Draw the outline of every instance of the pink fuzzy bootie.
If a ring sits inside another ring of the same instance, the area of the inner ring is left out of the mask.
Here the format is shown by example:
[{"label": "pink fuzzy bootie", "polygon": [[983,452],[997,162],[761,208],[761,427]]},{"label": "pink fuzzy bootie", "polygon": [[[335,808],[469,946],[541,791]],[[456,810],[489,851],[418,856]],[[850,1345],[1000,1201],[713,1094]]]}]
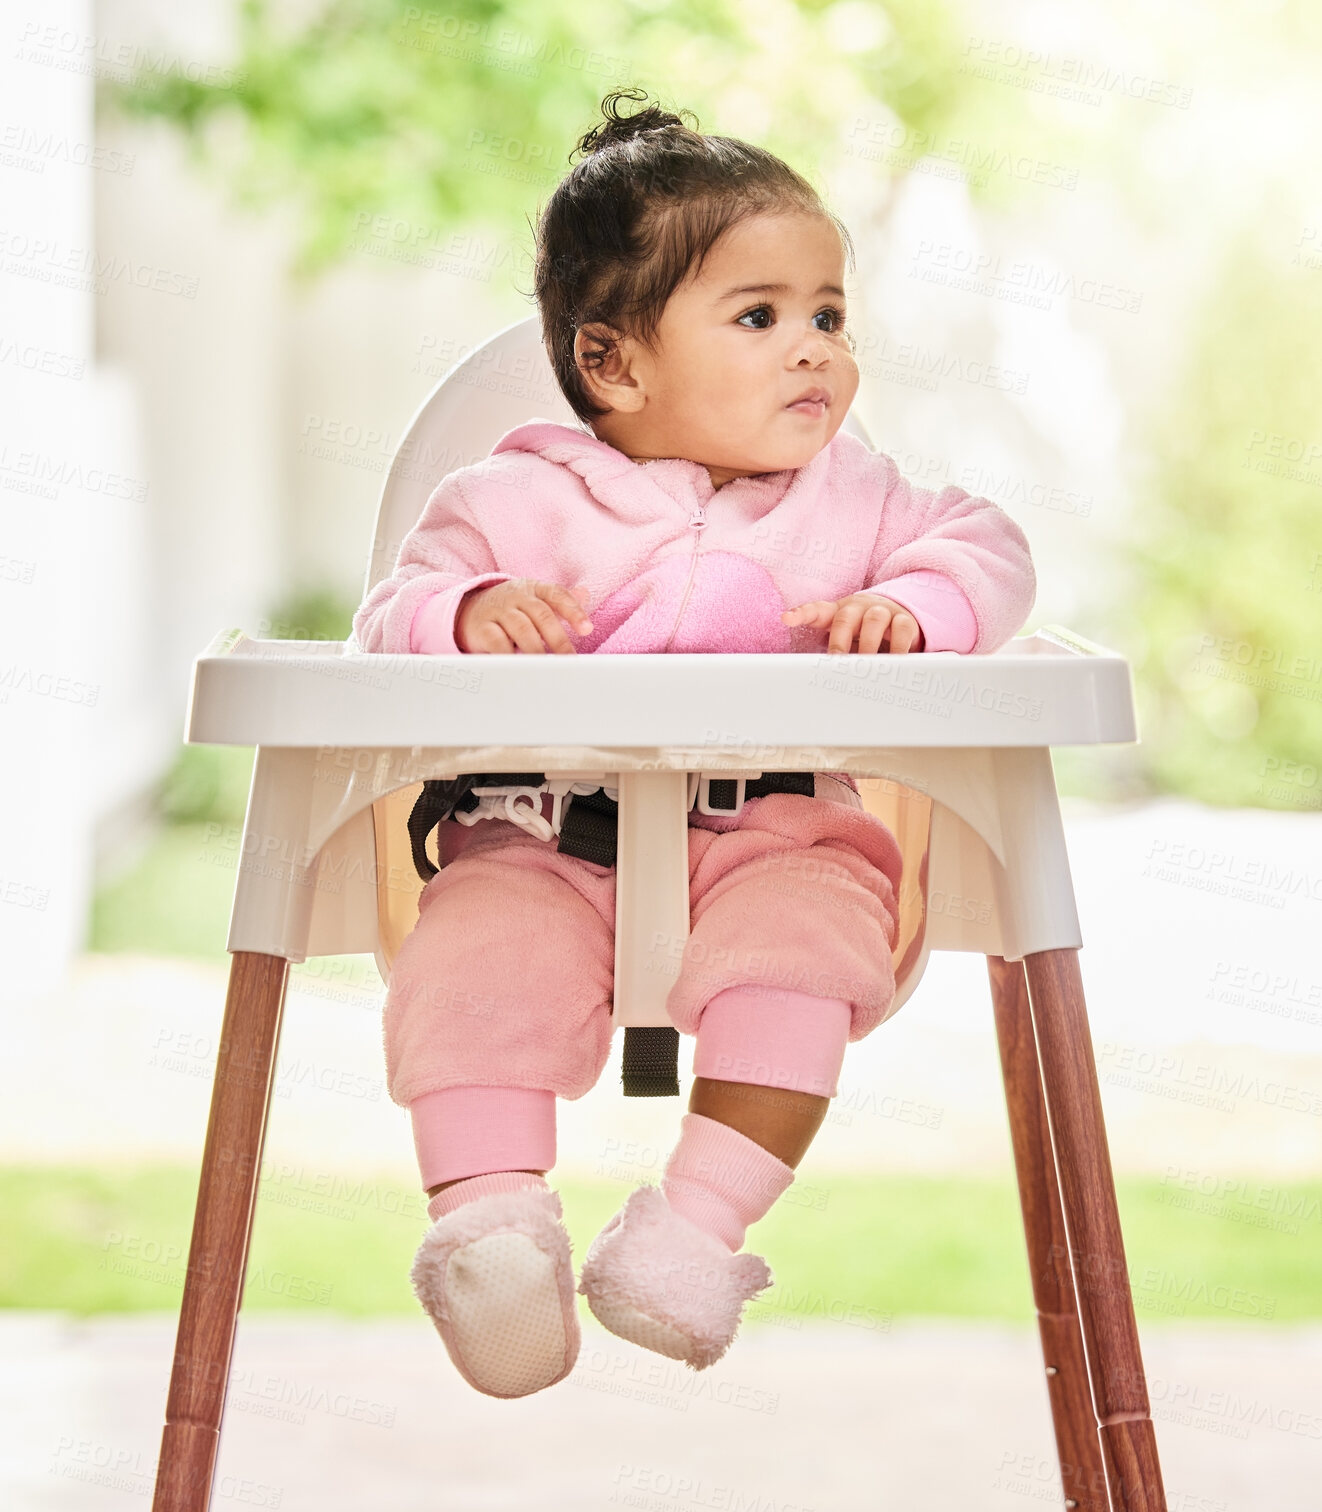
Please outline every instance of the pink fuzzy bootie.
[{"label": "pink fuzzy bootie", "polygon": [[659,1189],[649,1185],[636,1189],[591,1245],[580,1275],[579,1291],[587,1297],[590,1310],[602,1325],[617,1336],[700,1371],[721,1359],[736,1335],[744,1303],[772,1283],[771,1271],[761,1256],[732,1254],[722,1242],[674,1212]]},{"label": "pink fuzzy bootie", "polygon": [[764,1214],[793,1180],[792,1169],[737,1132],[698,1114],[686,1113],[681,1138],[667,1165],[662,1189],[647,1185],[635,1190],[593,1242],[580,1272],[579,1289],[597,1320],[615,1335],[701,1371],[723,1357],[736,1335],[745,1303],[772,1283],[772,1274],[762,1256],[734,1253],[742,1243],[746,1226]]},{"label": "pink fuzzy bootie", "polygon": [[[561,1199],[541,1178],[516,1172],[464,1181],[433,1198],[428,1213],[439,1216],[422,1241],[410,1272],[415,1294],[434,1323],[454,1364],[470,1385],[499,1399],[521,1397],[554,1384],[571,1372],[579,1354],[581,1336],[575,1301],[570,1239],[562,1221]],[[484,1194],[461,1200],[476,1189]]]}]

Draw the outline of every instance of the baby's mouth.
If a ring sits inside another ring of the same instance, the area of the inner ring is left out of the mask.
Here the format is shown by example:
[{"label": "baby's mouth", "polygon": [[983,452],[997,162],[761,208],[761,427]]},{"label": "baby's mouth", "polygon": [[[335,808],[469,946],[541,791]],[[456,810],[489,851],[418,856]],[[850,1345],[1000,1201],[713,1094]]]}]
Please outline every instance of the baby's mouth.
[{"label": "baby's mouth", "polygon": [[820,418],[830,406],[830,393],[822,387],[815,387],[806,391],[785,407],[791,412],[803,414],[813,418]]}]

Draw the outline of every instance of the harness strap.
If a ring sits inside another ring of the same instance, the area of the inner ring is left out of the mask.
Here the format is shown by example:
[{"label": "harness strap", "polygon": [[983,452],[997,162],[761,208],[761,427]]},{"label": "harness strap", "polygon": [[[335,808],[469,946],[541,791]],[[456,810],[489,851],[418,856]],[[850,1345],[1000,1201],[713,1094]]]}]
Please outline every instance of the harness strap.
[{"label": "harness strap", "polygon": [[[449,779],[426,780],[409,816],[407,826],[415,868],[424,883],[428,882],[439,872],[426,853],[426,840],[434,829],[460,806],[465,796],[472,798],[471,788],[478,780],[477,775],[469,774]],[[468,808],[476,807],[478,802],[474,798]]]},{"label": "harness strap", "polygon": [[[544,773],[485,773],[426,781],[407,822],[414,864],[425,883],[439,871],[426,855],[425,843],[433,828],[456,812],[470,812],[481,806],[473,787],[498,786],[539,786],[547,781]],[[623,1096],[679,1096],[678,1067],[679,1031],[672,1026],[625,1026],[622,1067]],[[565,799],[557,848],[560,852],[607,867],[616,866],[618,839],[618,803],[600,788],[591,794],[575,793]],[[756,779],[708,779],[708,809],[736,814],[743,808],[738,789],[743,782],[743,801],[776,793],[795,793],[811,797],[816,790],[813,772],[766,772]]]},{"label": "harness strap", "polygon": [[455,812],[470,812],[480,806],[478,798],[472,793],[472,787],[486,785],[537,786],[545,781],[544,773],[492,773],[488,774],[462,774],[453,778],[424,780],[422,791],[416,800],[407,822],[414,866],[424,883],[429,882],[439,872],[426,853],[426,841],[433,829]]},{"label": "harness strap", "polygon": [[[811,797],[815,794],[815,778],[812,772],[771,772],[745,782],[745,800],[766,796],[773,793],[796,793]],[[737,799],[737,779],[711,778],[709,785],[709,807],[737,811],[739,806]]]},{"label": "harness strap", "polygon": [[618,803],[600,789],[592,794],[573,794],[567,801],[567,806],[563,811],[557,849],[561,852],[607,867],[614,867],[617,859]]}]

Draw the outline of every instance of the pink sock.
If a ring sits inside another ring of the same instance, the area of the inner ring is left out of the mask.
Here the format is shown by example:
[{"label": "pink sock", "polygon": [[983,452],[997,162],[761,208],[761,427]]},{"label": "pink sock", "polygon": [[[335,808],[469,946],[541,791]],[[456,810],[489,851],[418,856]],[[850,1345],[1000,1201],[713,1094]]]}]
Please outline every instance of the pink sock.
[{"label": "pink sock", "polygon": [[768,989],[752,984],[719,991],[706,1005],[698,1024],[693,1068],[694,1076],[788,1089],[834,1098],[852,1020],[852,1006],[843,999],[816,996],[788,989]]},{"label": "pink sock", "polygon": [[458,1207],[491,1193],[515,1191],[527,1188],[550,1191],[549,1185],[543,1177],[524,1171],[512,1171],[485,1174],[458,1181],[429,1199],[427,1212],[434,1223]]},{"label": "pink sock", "polygon": [[441,1183],[495,1173],[550,1170],[556,1161],[555,1094],[549,1090],[473,1085],[447,1087],[418,1097],[409,1107],[423,1188],[428,1189]]},{"label": "pink sock", "polygon": [[671,1209],[722,1241],[733,1253],[743,1245],[747,1227],[762,1217],[794,1180],[794,1169],[739,1132],[705,1116],[689,1112],[681,1120],[681,1136],[665,1167],[661,1188]]}]

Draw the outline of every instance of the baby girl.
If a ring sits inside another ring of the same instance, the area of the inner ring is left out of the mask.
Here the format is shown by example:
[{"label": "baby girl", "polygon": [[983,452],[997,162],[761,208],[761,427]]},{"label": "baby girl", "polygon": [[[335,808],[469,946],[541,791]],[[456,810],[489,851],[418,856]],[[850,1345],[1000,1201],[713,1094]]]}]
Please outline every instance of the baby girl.
[{"label": "baby girl", "polygon": [[[704,135],[654,105],[622,118],[623,91],[612,94],[538,222],[536,290],[549,362],[580,426],[534,420],[503,435],[489,459],[446,476],[353,623],[364,652],[445,654],[993,652],[1021,627],[1035,599],[1035,578],[1025,534],[996,505],[951,486],[934,493],[909,485],[891,461],[840,430],[860,383],[843,293],[848,235],[808,183],[778,158],[738,140]],[[688,836],[692,932],[666,1006],[678,1030],[695,1037],[692,1096],[659,1186],[642,1184],[590,1245],[577,1285],[599,1323],[620,1337],[701,1370],[721,1358],[736,1334],[744,1304],[772,1282],[764,1259],[741,1251],[747,1230],[784,1194],[836,1094],[845,1049],[892,1013],[900,850],[845,773],[814,773],[773,782],[724,816],[693,805]],[[470,810],[438,825],[439,862],[391,971],[384,1026],[390,1096],[410,1113],[431,1224],[412,1267],[413,1286],[464,1379],[493,1397],[525,1396],[567,1376],[581,1347],[570,1241],[554,1189],[556,1098],[578,1099],[596,1084],[612,1037],[615,868],[561,850],[553,826]],[[543,819],[579,801],[543,792]]]}]

